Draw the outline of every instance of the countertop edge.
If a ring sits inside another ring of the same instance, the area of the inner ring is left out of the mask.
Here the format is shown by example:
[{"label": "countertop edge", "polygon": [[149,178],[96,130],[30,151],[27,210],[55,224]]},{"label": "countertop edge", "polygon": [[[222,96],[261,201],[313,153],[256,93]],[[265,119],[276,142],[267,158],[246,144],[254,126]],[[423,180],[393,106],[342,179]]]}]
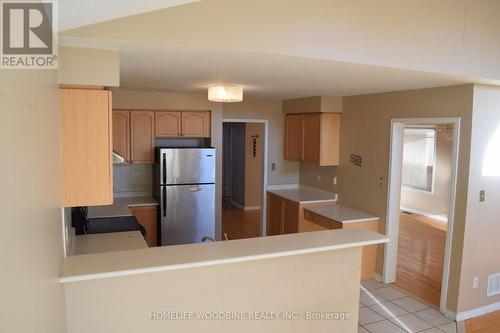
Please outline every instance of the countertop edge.
[{"label": "countertop edge", "polygon": [[369,218],[353,219],[342,221],[340,221],[340,223],[345,224],[359,223],[366,222],[370,222],[379,221],[379,218],[377,217],[372,217],[374,218]]},{"label": "countertop edge", "polygon": [[[318,215],[324,218],[338,223],[345,224],[352,224],[357,223],[368,222],[379,221],[380,219],[379,217],[363,212],[341,205],[336,204],[336,207],[343,208],[347,208],[351,210],[356,212],[365,214],[365,217],[353,218],[347,218],[342,220],[320,211],[318,208],[324,208],[322,207],[304,207],[304,211],[314,214]],[[315,223],[313,220],[309,222]]]},{"label": "countertop edge", "polygon": [[232,257],[217,259],[210,259],[183,263],[169,264],[157,266],[127,269],[104,272],[63,276],[59,277],[59,283],[67,283],[92,280],[148,273],[176,270],[193,268],[210,266],[222,264],[226,264],[284,257],[296,255],[306,254],[345,249],[386,243],[390,240],[384,235],[375,232],[369,231],[372,235],[365,240],[349,242],[344,241],[336,244],[321,246],[313,246],[309,248],[287,250],[251,255],[247,255]]},{"label": "countertop edge", "polygon": [[[293,201],[300,204],[307,204],[324,203],[333,202],[337,202],[337,199],[325,199],[323,200],[318,200],[300,201]],[[283,197],[285,199],[290,200],[292,199],[290,199]]]},{"label": "countertop edge", "polygon": [[148,203],[144,203],[130,204],[126,205],[129,207],[134,207],[151,206],[157,206],[160,204],[157,202],[152,202]]},{"label": "countertop edge", "polygon": [[283,191],[296,190],[300,190],[300,187],[296,188],[274,189],[267,189],[266,191],[281,198],[292,201],[299,204],[311,204],[320,203],[337,202],[338,200],[337,193],[330,193],[330,192],[305,186],[301,188],[307,191],[315,192],[316,195],[320,194],[324,194],[326,196],[331,196],[332,194],[336,197],[332,198],[309,200],[298,200],[282,193]]}]

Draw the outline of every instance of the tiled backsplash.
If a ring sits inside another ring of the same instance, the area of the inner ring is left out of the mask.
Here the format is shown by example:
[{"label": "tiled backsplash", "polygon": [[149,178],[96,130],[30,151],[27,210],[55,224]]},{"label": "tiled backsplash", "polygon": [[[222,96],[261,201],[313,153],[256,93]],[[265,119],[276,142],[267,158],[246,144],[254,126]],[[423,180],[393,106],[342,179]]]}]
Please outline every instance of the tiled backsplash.
[{"label": "tiled backsplash", "polygon": [[114,193],[118,195],[123,192],[152,192],[153,188],[153,165],[132,164],[132,165],[125,164],[123,165],[114,165],[113,169]]}]

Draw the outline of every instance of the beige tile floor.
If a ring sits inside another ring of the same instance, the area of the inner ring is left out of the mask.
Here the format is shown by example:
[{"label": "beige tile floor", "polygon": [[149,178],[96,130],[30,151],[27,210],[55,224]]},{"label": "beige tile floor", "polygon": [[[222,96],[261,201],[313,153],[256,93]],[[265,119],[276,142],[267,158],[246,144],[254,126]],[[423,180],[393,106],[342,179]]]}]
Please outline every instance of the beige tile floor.
[{"label": "beige tile floor", "polygon": [[386,285],[375,280],[368,280],[362,282],[360,297],[359,322],[358,333],[457,333],[457,328],[456,323],[445,317],[434,309],[420,302],[398,289],[390,285]]}]

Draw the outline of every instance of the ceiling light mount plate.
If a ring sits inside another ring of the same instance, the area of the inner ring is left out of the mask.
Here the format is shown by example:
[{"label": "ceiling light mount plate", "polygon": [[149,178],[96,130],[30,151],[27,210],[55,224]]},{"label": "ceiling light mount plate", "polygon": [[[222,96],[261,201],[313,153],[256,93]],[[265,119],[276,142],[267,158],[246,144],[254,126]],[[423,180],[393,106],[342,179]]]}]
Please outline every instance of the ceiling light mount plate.
[{"label": "ceiling light mount plate", "polygon": [[235,85],[215,84],[217,85],[212,85],[208,87],[208,100],[214,102],[228,103],[237,102],[241,102],[243,99],[243,89],[241,86]]}]

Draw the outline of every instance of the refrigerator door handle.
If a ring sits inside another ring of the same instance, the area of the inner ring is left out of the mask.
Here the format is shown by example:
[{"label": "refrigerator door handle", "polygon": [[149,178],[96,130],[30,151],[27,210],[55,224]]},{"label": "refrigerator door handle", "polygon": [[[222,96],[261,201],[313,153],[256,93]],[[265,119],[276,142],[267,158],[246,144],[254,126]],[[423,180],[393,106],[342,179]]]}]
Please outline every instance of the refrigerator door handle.
[{"label": "refrigerator door handle", "polygon": [[162,203],[163,217],[166,217],[167,211],[167,206],[166,208],[167,202],[167,200],[166,195],[167,197],[166,190],[166,186],[162,186]]},{"label": "refrigerator door handle", "polygon": [[197,185],[193,186],[191,186],[189,190],[191,192],[198,192],[202,190],[201,186]]}]

